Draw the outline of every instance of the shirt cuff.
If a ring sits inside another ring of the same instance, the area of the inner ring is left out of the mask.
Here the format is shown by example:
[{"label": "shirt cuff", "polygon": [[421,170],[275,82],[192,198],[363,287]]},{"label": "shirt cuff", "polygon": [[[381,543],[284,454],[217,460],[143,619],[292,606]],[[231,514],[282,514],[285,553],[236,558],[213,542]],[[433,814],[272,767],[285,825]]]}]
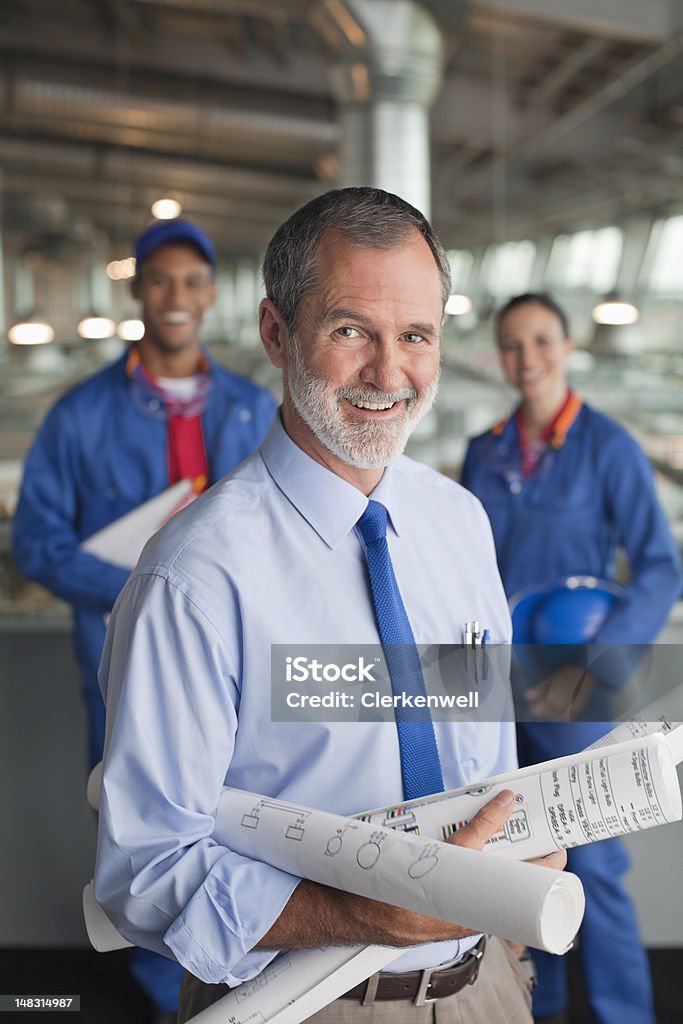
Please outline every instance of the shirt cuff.
[{"label": "shirt cuff", "polygon": [[253,950],[279,917],[301,879],[268,865],[252,861],[249,872],[249,882],[239,903],[235,897],[236,890],[220,878],[210,876],[164,936],[164,942],[173,952],[177,960],[193,975],[208,983],[236,986],[259,974],[277,954],[278,950]]}]

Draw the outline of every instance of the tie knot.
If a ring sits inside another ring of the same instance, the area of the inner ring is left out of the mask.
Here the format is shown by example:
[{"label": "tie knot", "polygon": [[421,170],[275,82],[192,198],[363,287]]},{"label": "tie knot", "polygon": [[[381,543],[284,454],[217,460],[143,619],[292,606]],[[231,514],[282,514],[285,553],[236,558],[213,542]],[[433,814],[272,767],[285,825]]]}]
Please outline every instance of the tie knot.
[{"label": "tie knot", "polygon": [[358,521],[357,525],[366,544],[370,544],[386,537],[387,519],[387,511],[384,505],[376,501],[370,500],[364,512]]}]

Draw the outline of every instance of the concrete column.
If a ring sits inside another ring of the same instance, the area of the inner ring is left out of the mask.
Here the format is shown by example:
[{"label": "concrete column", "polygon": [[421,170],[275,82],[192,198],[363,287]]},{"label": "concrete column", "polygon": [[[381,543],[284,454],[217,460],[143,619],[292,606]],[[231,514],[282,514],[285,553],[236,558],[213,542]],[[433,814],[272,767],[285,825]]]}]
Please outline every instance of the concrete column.
[{"label": "concrete column", "polygon": [[344,8],[356,27],[342,51],[332,78],[334,93],[341,105],[342,137],[340,151],[342,186],[372,185],[396,193],[430,216],[430,161],[429,110],[442,81],[442,48],[440,31],[429,13],[412,0],[345,0]]}]

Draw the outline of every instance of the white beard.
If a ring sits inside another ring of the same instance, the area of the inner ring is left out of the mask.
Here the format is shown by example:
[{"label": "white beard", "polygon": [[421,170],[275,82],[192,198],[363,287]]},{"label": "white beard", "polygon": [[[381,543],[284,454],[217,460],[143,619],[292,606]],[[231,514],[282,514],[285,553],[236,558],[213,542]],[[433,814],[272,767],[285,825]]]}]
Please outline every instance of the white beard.
[{"label": "white beard", "polygon": [[[287,385],[292,404],[302,420],[325,447],[344,462],[359,469],[381,469],[402,454],[411,432],[433,405],[438,390],[439,374],[419,393],[413,388],[404,388],[392,393],[385,393],[370,387],[335,387],[323,378],[314,375],[305,365],[296,339],[290,336],[290,363],[288,368]],[[383,404],[401,401],[406,403],[401,415],[391,420],[364,421],[345,420],[342,410],[342,400]]]}]

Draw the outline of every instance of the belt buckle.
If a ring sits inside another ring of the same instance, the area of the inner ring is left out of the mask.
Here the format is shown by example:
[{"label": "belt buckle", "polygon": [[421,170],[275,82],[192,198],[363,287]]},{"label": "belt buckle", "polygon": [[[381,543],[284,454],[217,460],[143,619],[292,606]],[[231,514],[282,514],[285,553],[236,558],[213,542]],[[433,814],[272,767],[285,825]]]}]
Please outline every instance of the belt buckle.
[{"label": "belt buckle", "polygon": [[[484,935],[475,946],[464,953],[461,959],[451,966],[465,966],[469,960],[476,960],[471,976],[467,982],[468,986],[474,984],[477,980],[486,946],[486,936]],[[413,1000],[413,1004],[418,1007],[429,1003],[438,1002],[438,997],[428,997],[427,992],[430,987],[433,974],[448,968],[437,968],[439,967],[422,970],[421,976],[416,995]]]},{"label": "belt buckle", "polygon": [[429,1003],[437,1002],[437,998],[428,997],[427,992],[431,984],[431,980],[432,976],[438,968],[431,968],[422,970],[417,992],[413,1000],[413,1005],[419,1007]]},{"label": "belt buckle", "polygon": [[476,959],[476,963],[471,976],[468,980],[467,984],[472,985],[476,982],[480,971],[481,963],[486,947],[486,936],[484,935],[478,944],[470,950],[467,951],[469,956]]}]

